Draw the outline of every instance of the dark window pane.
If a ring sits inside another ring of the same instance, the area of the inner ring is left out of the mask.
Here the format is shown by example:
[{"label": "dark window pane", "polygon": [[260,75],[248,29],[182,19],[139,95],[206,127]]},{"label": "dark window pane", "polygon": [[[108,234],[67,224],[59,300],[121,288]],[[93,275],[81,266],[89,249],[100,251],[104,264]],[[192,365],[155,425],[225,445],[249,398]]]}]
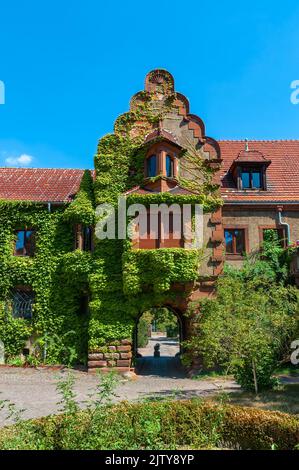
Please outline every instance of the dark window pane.
[{"label": "dark window pane", "polygon": [[35,235],[33,231],[26,231],[25,234],[25,254],[28,256],[32,256],[34,253],[35,239]]},{"label": "dark window pane", "polygon": [[32,319],[32,308],[34,300],[34,294],[32,291],[14,290],[12,296],[12,314],[14,318],[19,318]]},{"label": "dark window pane", "polygon": [[246,171],[243,171],[241,176],[242,182],[242,187],[243,189],[250,188],[250,173]]},{"label": "dark window pane", "polygon": [[232,231],[228,230],[225,230],[225,236],[226,252],[229,253],[233,253],[233,236]]},{"label": "dark window pane", "polygon": [[168,155],[166,157],[166,176],[169,177],[173,177],[173,167],[174,163],[172,158]]},{"label": "dark window pane", "polygon": [[235,229],[234,234],[236,241],[236,252],[237,254],[241,254],[245,251],[244,234],[244,230],[236,230]]},{"label": "dark window pane", "polygon": [[15,255],[18,256],[33,256],[34,254],[35,242],[35,233],[34,231],[18,230],[16,236]]},{"label": "dark window pane", "polygon": [[261,175],[260,171],[253,171],[252,174],[252,187],[255,188],[261,188]]},{"label": "dark window pane", "polygon": [[147,175],[148,177],[152,177],[156,176],[156,157],[157,156],[153,155],[152,156],[148,158],[147,163]]},{"label": "dark window pane", "polygon": [[25,243],[25,232],[23,231],[19,231],[17,232],[16,249],[16,254],[18,255],[22,255],[24,251]]},{"label": "dark window pane", "polygon": [[83,238],[83,250],[86,251],[91,251],[92,237],[92,231],[91,227],[84,227]]}]

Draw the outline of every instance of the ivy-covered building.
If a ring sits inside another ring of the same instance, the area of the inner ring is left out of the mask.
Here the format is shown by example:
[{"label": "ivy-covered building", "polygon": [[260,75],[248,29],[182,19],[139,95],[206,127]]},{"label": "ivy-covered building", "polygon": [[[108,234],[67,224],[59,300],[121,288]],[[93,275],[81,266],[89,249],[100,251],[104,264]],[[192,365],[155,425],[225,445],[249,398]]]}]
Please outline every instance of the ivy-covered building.
[{"label": "ivy-covered building", "polygon": [[[90,369],[116,368],[124,372],[131,367],[136,347],[135,341],[138,318],[148,309],[163,306],[170,308],[178,316],[181,327],[181,340],[189,337],[196,318],[184,315],[192,302],[215,293],[215,280],[222,272],[225,259],[234,264],[240,264],[245,254],[257,249],[269,229],[276,230],[283,244],[299,241],[299,141],[219,141],[207,136],[203,120],[190,112],[187,97],[175,91],[173,77],[166,70],[154,70],[146,76],[145,89],[132,97],[129,111],[116,120],[113,133],[105,136],[99,141],[94,170],[0,168],[0,338],[3,342],[7,358],[34,353],[40,362],[57,363],[77,361],[87,363]],[[147,234],[132,241],[128,239],[100,239],[95,236],[95,227],[99,219],[96,209],[101,204],[113,204],[117,213],[119,196],[125,198],[127,204],[142,204],[148,208],[153,204],[190,204],[203,206],[203,249],[197,250],[185,236],[163,238],[163,223],[159,222],[157,237],[152,238],[150,227]],[[299,278],[299,264],[294,259],[293,274]]]}]

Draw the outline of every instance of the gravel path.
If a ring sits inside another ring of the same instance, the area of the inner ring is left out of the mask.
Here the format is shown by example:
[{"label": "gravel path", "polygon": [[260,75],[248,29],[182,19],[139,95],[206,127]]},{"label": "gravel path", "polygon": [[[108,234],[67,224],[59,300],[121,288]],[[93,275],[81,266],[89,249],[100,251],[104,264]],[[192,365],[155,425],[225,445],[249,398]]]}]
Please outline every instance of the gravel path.
[{"label": "gravel path", "polygon": [[[185,377],[184,373],[178,366],[178,360],[174,357],[166,357],[162,355],[168,352],[176,353],[178,345],[168,340],[161,340],[161,358],[153,358],[153,348],[157,341],[157,337],[153,339],[145,350],[139,350],[143,356],[138,367],[138,375],[135,380],[121,382],[117,388],[115,401],[126,400],[131,401],[169,396],[181,398],[190,398],[196,396],[209,396],[223,390],[228,391],[240,390],[234,381],[221,379],[193,380]],[[97,376],[86,372],[73,370],[70,372],[65,369],[58,371],[43,369],[25,369],[2,367],[0,371],[0,400],[7,399],[14,403],[18,408],[25,409],[24,418],[39,417],[58,412],[60,398],[56,390],[56,385],[60,378],[66,377],[69,372],[75,376],[75,389],[78,400],[82,402],[86,400],[90,392],[98,382]],[[2,409],[0,413],[0,427],[8,423],[5,413]]]}]

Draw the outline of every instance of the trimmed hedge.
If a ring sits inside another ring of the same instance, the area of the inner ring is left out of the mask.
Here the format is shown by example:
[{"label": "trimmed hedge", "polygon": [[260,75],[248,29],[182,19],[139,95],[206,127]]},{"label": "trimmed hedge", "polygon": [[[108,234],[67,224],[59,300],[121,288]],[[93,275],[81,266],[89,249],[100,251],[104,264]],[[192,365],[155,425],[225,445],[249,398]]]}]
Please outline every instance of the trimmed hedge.
[{"label": "trimmed hedge", "polygon": [[30,421],[2,429],[0,433],[0,449],[130,449],[178,449],[187,448],[200,449],[214,448],[251,449],[255,450],[270,449],[274,444],[276,449],[285,450],[293,450],[299,443],[299,421],[298,417],[279,412],[263,411],[251,408],[222,404],[195,399],[193,400],[134,403],[123,402],[117,405],[101,407],[97,415],[83,411],[73,415],[59,415]]}]

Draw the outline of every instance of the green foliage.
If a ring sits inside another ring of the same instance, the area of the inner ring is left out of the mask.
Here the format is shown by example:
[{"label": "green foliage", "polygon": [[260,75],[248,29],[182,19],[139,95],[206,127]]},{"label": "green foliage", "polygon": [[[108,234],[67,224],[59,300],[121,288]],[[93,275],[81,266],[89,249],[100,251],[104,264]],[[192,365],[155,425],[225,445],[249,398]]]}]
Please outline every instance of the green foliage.
[{"label": "green foliage", "polygon": [[239,271],[239,276],[245,280],[251,280],[256,282],[258,286],[266,285],[270,282],[280,282],[286,285],[291,282],[290,275],[290,263],[295,250],[295,248],[291,246],[287,248],[283,248],[281,242],[278,237],[277,231],[268,229],[265,235],[265,239],[260,250],[250,255],[247,259],[242,270]]},{"label": "green foliage", "polygon": [[185,204],[198,204],[203,206],[203,212],[212,212],[220,206],[219,201],[208,195],[202,194],[193,194],[187,195],[177,194],[173,194],[166,192],[163,193],[143,194],[134,194],[128,195],[127,200],[127,204],[142,204],[146,207],[148,207],[152,204],[169,204],[167,205],[177,204],[181,206]]},{"label": "green foliage", "polygon": [[[154,98],[150,93],[138,94],[138,108],[119,117],[115,124],[114,134],[107,135],[99,141],[95,164],[95,179],[90,171],[85,171],[77,194],[71,204],[52,207],[52,213],[48,212],[46,205],[40,203],[0,201],[0,301],[8,305],[12,288],[23,285],[31,286],[35,294],[33,317],[30,322],[12,319],[10,309],[3,315],[0,308],[0,337],[6,346],[7,358],[17,356],[28,338],[35,341],[39,349],[32,359],[51,363],[64,362],[68,364],[75,361],[86,362],[87,351],[105,347],[109,343],[132,338],[136,318],[142,311],[188,295],[188,291],[176,293],[172,290],[173,283],[192,283],[197,279],[200,254],[197,250],[169,249],[135,251],[121,240],[95,240],[95,248],[93,253],[74,251],[74,224],[87,226],[96,224],[95,207],[102,203],[111,203],[116,207],[120,195],[130,188],[144,183],[144,160],[150,144],[144,144],[144,138],[174,106],[175,94],[166,87],[170,94],[164,104],[157,110]],[[213,193],[217,189],[210,184],[213,171],[201,162],[201,169],[210,183],[192,196],[157,194],[139,201],[145,203],[189,204],[201,203],[206,212],[214,210],[221,203]],[[13,257],[14,230],[25,227],[37,229],[36,253],[33,258]],[[79,307],[83,296],[89,296],[89,313],[84,315]],[[132,195],[127,198],[129,204],[138,200]],[[138,136],[133,132],[137,122],[139,131]]]},{"label": "green foliage", "polygon": [[179,333],[178,321],[176,316],[173,312],[166,308],[157,308],[152,310],[153,314],[152,314],[155,325],[156,331],[165,331],[168,337],[176,337]]},{"label": "green foliage", "polygon": [[[74,236],[73,225],[64,221],[65,206],[53,207],[50,213],[47,206],[39,203],[0,201],[0,267],[1,271],[0,284],[0,339],[4,342],[7,360],[19,354],[29,338],[34,343],[37,337],[43,338],[47,335],[55,340],[50,346],[48,341],[47,363],[62,363],[65,359],[65,351],[74,348],[77,354],[72,353],[73,359],[77,357],[79,361],[85,361],[87,350],[87,316],[80,313],[80,298],[86,291],[89,271],[92,265],[90,261],[90,254],[73,252]],[[34,292],[35,297],[32,320],[13,319],[11,309],[11,290],[18,286],[30,286]],[[13,249],[15,237],[15,230],[27,227],[35,229],[37,233],[35,257],[13,257]],[[43,362],[43,347],[41,347],[38,359]],[[67,331],[75,331],[74,336],[67,335]],[[67,353],[68,359],[71,354]]]},{"label": "green foliage", "polygon": [[18,354],[24,348],[26,341],[32,332],[32,328],[29,321],[19,318],[13,318],[6,310],[4,302],[0,302],[0,338],[3,342],[5,346],[5,353],[7,357],[12,357]]},{"label": "green foliage", "polygon": [[93,182],[91,174],[89,170],[85,170],[84,174],[82,178],[79,190],[75,197],[74,201],[69,205],[65,211],[64,216],[65,220],[74,224],[79,223],[87,225],[93,225],[95,218],[94,207],[94,203]]},{"label": "green foliage", "polygon": [[142,317],[141,317],[138,323],[137,345],[138,348],[143,348],[146,346],[147,346],[149,340],[148,337],[148,333],[150,324],[149,324],[147,320]]},{"label": "green foliage", "polygon": [[253,408],[234,406],[224,403],[215,403],[196,399],[192,400],[155,401],[139,403],[124,402],[117,405],[107,404],[108,398],[112,396],[116,384],[113,376],[103,376],[95,392],[91,396],[85,411],[78,411],[78,405],[73,389],[72,379],[68,379],[59,385],[58,390],[62,398],[61,403],[63,414],[30,421],[20,421],[21,413],[12,404],[0,402],[0,408],[7,408],[10,414],[15,420],[17,425],[3,428],[0,433],[0,450],[149,450],[212,449],[219,448],[261,450],[270,450],[274,447],[279,450],[292,450],[298,447],[299,419],[280,412],[263,411]]},{"label": "green foliage", "polygon": [[254,262],[250,261],[240,270],[229,268],[223,277],[219,279],[217,289],[217,298],[203,301],[200,306],[200,312],[196,321],[198,326],[193,337],[185,346],[191,350],[201,356],[206,367],[221,366],[232,372],[237,380],[245,389],[258,390],[273,385],[272,375],[281,360],[288,355],[290,345],[298,332],[299,318],[298,290],[291,286],[284,286],[273,279],[273,273],[266,260]]},{"label": "green foliage", "polygon": [[172,283],[177,282],[192,282],[198,277],[199,254],[199,250],[187,250],[180,248],[163,248],[155,250],[129,250],[123,254],[123,277],[124,293],[127,295],[135,295],[145,289],[150,289],[157,293],[162,293],[169,290]]}]

